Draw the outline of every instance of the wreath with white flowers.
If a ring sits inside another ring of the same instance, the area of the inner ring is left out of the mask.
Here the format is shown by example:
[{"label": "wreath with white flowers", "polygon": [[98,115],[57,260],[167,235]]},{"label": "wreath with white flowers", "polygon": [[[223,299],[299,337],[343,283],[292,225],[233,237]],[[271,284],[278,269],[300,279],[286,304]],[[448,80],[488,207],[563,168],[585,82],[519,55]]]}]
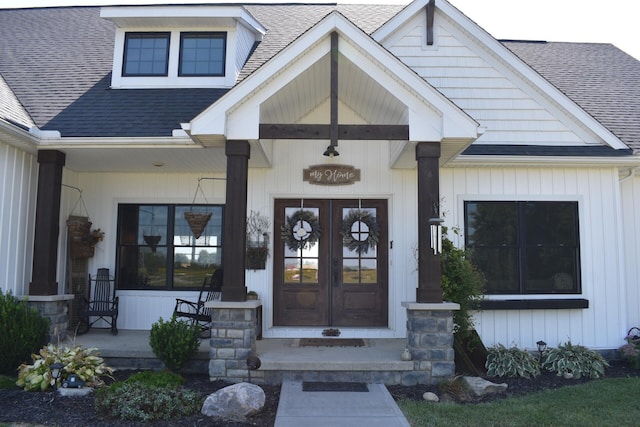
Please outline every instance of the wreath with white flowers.
[{"label": "wreath with white flowers", "polygon": [[[374,215],[367,211],[362,209],[354,209],[344,218],[340,233],[343,237],[343,245],[351,251],[354,251],[361,255],[368,252],[370,248],[376,247],[379,241],[379,226]],[[357,224],[359,222],[362,224]]]},{"label": "wreath with white flowers", "polygon": [[299,209],[290,216],[287,216],[285,223],[281,228],[281,237],[289,249],[293,251],[297,251],[301,249],[313,247],[318,241],[321,235],[321,230],[317,216],[312,211]]}]

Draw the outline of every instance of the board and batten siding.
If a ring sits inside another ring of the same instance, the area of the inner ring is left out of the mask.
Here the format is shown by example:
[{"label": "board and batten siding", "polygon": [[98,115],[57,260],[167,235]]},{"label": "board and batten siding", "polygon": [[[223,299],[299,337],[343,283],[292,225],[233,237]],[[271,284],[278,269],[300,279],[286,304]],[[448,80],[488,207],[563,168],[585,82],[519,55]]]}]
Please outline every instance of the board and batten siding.
[{"label": "board and batten siding", "polygon": [[420,12],[390,39],[385,41],[385,47],[479,123],[487,129],[475,143],[483,144],[582,145],[591,138],[561,111],[536,89],[495,58],[485,49],[479,46],[455,24],[439,13],[435,18],[435,30],[436,44],[427,47],[425,40],[426,29],[424,15]]},{"label": "board and batten siding", "polygon": [[31,276],[33,253],[33,243],[37,186],[38,164],[35,155],[26,152],[18,148],[0,141],[0,238],[3,242],[0,246],[0,289],[4,293],[10,292],[16,296],[27,295]]},{"label": "board and batten siding", "polygon": [[[476,327],[485,345],[516,345],[521,348],[535,349],[537,340],[545,340],[551,347],[569,341],[597,349],[617,348],[622,344],[627,322],[626,308],[625,278],[623,272],[623,233],[620,205],[620,194],[617,169],[611,168],[444,168],[441,172],[441,191],[447,226],[464,228],[464,200],[550,200],[578,202],[579,220],[582,294],[562,296],[557,295],[527,296],[523,298],[586,298],[589,302],[589,309],[543,310],[489,310],[478,312],[475,317]],[[495,299],[515,299],[519,296],[490,296]],[[454,239],[459,247],[464,244],[462,238]]]},{"label": "board and batten siding", "polygon": [[621,184],[622,212],[624,236],[625,271],[627,287],[626,292],[626,308],[627,316],[626,327],[627,331],[633,327],[640,327],[640,224],[640,173],[637,171],[629,176],[621,179]]}]

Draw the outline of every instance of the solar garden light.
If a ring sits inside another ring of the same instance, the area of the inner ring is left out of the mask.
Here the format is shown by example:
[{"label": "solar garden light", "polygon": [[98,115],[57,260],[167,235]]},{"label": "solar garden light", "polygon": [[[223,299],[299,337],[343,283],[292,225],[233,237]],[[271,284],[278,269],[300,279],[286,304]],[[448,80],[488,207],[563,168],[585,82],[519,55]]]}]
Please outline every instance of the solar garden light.
[{"label": "solar garden light", "polygon": [[536,342],[539,353],[539,361],[541,361],[543,353],[547,348],[547,343],[541,340]]},{"label": "solar garden light", "polygon": [[52,402],[55,398],[55,395],[58,387],[57,386],[58,378],[60,377],[61,371],[64,366],[61,362],[56,362],[50,365],[50,367],[51,375],[54,380],[54,387],[53,396],[51,400]]}]

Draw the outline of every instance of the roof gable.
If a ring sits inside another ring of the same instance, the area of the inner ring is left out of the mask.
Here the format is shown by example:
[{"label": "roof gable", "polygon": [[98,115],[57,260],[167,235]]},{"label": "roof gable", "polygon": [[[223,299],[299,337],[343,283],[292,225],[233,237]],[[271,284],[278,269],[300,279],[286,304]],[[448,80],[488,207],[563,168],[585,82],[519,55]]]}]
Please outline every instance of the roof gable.
[{"label": "roof gable", "polygon": [[[261,120],[261,106],[295,79],[323,60],[330,52],[329,34],[337,31],[340,40],[338,49],[342,57],[348,60],[348,66],[357,68],[362,75],[375,82],[388,93],[393,95],[389,101],[395,110],[401,103],[406,111],[404,119],[409,127],[409,141],[455,141],[458,146],[447,154],[455,154],[477,137],[477,123],[455,105],[338,12],[333,12],[283,50],[192,121],[185,127],[194,138],[206,144],[215,144],[227,139],[258,140]],[[396,162],[402,163],[407,155],[414,162],[412,147],[403,141],[404,146],[396,152]]]}]

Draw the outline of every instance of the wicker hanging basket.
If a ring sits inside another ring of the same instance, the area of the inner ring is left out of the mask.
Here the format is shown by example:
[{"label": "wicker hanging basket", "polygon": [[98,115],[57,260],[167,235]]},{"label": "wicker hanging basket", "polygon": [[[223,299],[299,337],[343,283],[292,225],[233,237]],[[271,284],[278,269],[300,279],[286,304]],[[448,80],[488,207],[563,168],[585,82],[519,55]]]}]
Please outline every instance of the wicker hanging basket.
[{"label": "wicker hanging basket", "polygon": [[188,224],[195,238],[196,239],[200,238],[206,227],[213,213],[187,211],[189,212],[184,212],[184,217]]},{"label": "wicker hanging basket", "polygon": [[68,216],[67,225],[69,240],[69,250],[71,259],[80,259],[94,257],[95,246],[86,243],[86,236],[90,235],[90,229],[93,223],[88,220],[88,217],[74,216]]}]

